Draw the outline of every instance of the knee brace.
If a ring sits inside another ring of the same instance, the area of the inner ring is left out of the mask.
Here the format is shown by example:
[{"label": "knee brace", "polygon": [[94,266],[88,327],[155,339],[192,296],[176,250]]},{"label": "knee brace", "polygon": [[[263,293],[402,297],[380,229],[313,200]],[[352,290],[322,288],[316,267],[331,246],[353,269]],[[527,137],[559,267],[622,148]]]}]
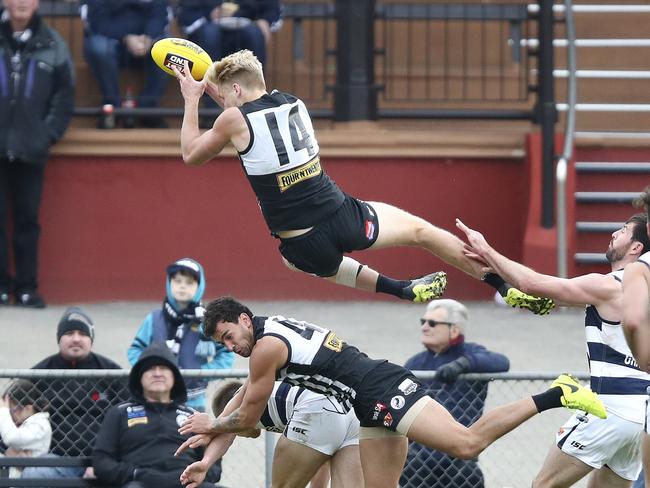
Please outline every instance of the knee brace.
[{"label": "knee brace", "polygon": [[344,256],[335,276],[335,283],[354,288],[356,287],[356,279],[363,266],[358,262],[350,257]]}]

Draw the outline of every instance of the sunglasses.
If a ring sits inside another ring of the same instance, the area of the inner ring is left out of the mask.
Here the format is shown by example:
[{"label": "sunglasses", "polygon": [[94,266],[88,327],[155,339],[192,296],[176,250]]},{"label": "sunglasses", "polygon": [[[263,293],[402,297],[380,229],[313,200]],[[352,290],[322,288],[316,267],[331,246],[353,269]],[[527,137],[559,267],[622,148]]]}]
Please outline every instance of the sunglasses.
[{"label": "sunglasses", "polygon": [[444,321],[438,321],[430,319],[420,319],[421,326],[422,325],[427,324],[428,326],[433,328],[434,327],[438,325],[446,325],[451,326],[456,324],[450,322]]}]

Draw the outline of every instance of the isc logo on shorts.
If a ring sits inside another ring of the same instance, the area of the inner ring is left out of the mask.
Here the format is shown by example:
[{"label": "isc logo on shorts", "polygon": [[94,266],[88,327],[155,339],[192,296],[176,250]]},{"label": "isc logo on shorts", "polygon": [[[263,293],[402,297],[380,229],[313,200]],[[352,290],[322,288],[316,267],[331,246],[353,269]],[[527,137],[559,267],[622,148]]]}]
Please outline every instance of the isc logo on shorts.
[{"label": "isc logo on shorts", "polygon": [[184,66],[184,62],[188,61],[188,66],[191,72],[193,63],[193,62],[187,58],[177,55],[178,54],[167,53],[164,62],[164,66],[170,69],[175,66],[182,72]]}]

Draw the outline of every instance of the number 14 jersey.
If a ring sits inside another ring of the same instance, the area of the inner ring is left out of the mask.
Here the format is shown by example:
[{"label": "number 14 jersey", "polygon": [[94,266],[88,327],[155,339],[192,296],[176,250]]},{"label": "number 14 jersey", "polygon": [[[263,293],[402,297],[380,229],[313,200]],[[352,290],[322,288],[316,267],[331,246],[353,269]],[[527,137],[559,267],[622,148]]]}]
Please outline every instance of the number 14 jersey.
[{"label": "number 14 jersey", "polygon": [[256,195],[266,222],[271,232],[309,228],[335,212],[343,203],[345,196],[335,183],[325,174],[319,158],[319,148],[310,117],[303,102],[295,96],[275,90],[256,100],[243,104],[240,108],[249,128],[250,142],[247,148],[239,153],[239,157],[251,185]]}]

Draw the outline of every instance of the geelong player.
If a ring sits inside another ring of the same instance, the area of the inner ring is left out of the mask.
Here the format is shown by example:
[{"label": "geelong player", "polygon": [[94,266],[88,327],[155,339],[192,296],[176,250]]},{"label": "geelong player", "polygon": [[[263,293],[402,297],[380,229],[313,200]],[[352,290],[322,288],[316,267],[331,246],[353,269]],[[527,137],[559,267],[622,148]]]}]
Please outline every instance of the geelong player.
[{"label": "geelong player", "polygon": [[[298,386],[292,386],[285,382],[276,382],[266,407],[255,429],[243,434],[249,437],[258,437],[260,429],[283,433],[275,447],[272,471],[272,487],[303,488],[312,480],[311,486],[315,487],[313,477],[324,463],[331,460],[332,488],[358,488],[364,484],[359,457],[359,422],[352,411],[346,411],[335,398],[322,395]],[[234,440],[236,433],[214,435],[198,434],[191,437],[178,449],[177,454],[187,449],[207,445],[203,459],[188,466],[181,476],[181,482],[189,488],[200,486],[212,464],[222,457]],[[239,382],[233,381],[224,385],[216,392],[212,402],[212,410],[215,417],[227,415],[240,406],[247,387]],[[209,428],[211,424],[211,418],[205,413],[194,417],[195,424],[203,423]]]},{"label": "geelong player", "polygon": [[204,332],[240,356],[249,358],[249,375],[247,387],[239,407],[227,415],[205,424],[202,416],[192,416],[180,427],[181,434],[240,432],[254,427],[262,416],[277,378],[336,399],[345,410],[353,409],[360,422],[359,447],[365,486],[375,488],[396,488],[406,458],[408,439],[462,459],[476,458],[487,446],[531,417],[545,410],[563,406],[588,411],[601,417],[607,416],[604,407],[595,394],[567,375],[562,375],[543,393],[493,409],[468,428],[456,421],[447,410],[426,394],[425,389],[409,370],[383,360],[374,360],[345,342],[331,330],[312,324],[282,317],[257,317],[244,305],[229,297],[223,297],[209,302],[204,318]]},{"label": "geelong player", "polygon": [[[414,246],[426,249],[450,264],[478,279],[483,279],[497,289],[509,305],[523,307],[540,314],[548,313],[554,304],[548,299],[528,296],[507,285],[496,274],[485,277],[480,266],[463,255],[462,241],[452,234],[400,209],[384,203],[362,201],[345,194],[324,172],[312,123],[304,103],[293,95],[276,91],[267,94],[261,64],[250,51],[245,50],[229,55],[211,66],[202,82],[195,81],[186,65],[185,75],[174,67],[186,103],[181,132],[182,156],[187,165],[200,165],[212,159],[231,142],[237,151],[271,233],[280,240],[279,249],[285,264],[291,268],[322,277],[339,284],[368,291],[385,293],[421,304],[441,296],[446,285],[446,276],[444,272],[433,273],[416,280],[394,280],[342,254],[357,250],[404,246]],[[198,125],[198,104],[205,90],[224,110],[211,129],[201,134]]]},{"label": "geelong player", "polygon": [[501,255],[490,246],[482,235],[457,220],[457,226],[466,234],[470,246],[466,249],[469,257],[477,257],[510,282],[527,292],[550,297],[559,303],[586,308],[585,317],[585,328],[592,389],[599,395],[608,412],[606,420],[590,414],[575,414],[560,430],[557,436],[557,445],[550,450],[543,466],[533,483],[534,488],[569,487],[591,472],[590,487],[617,488],[629,487],[632,480],[636,480],[641,469],[641,448],[645,410],[646,388],[650,386],[650,374],[640,369],[626,343],[621,322],[624,313],[623,298],[623,268],[633,262],[650,249],[650,240],[646,231],[648,221],[646,215],[638,214],[628,219],[622,228],[613,233],[606,254],[612,270],[607,274],[593,273],[569,279],[540,274]]},{"label": "geelong player", "polygon": [[[628,343],[638,363],[646,372],[650,372],[650,251],[639,257],[638,262],[629,264],[625,268],[623,286],[623,325]],[[650,486],[650,436],[646,435],[644,439],[644,455],[643,462],[644,466],[645,486]],[[649,221],[650,221],[650,185],[644,191],[636,202],[638,206],[644,207]],[[646,434],[650,434],[650,402],[646,402],[646,421],[645,426]],[[650,237],[650,222],[646,230]]]}]

